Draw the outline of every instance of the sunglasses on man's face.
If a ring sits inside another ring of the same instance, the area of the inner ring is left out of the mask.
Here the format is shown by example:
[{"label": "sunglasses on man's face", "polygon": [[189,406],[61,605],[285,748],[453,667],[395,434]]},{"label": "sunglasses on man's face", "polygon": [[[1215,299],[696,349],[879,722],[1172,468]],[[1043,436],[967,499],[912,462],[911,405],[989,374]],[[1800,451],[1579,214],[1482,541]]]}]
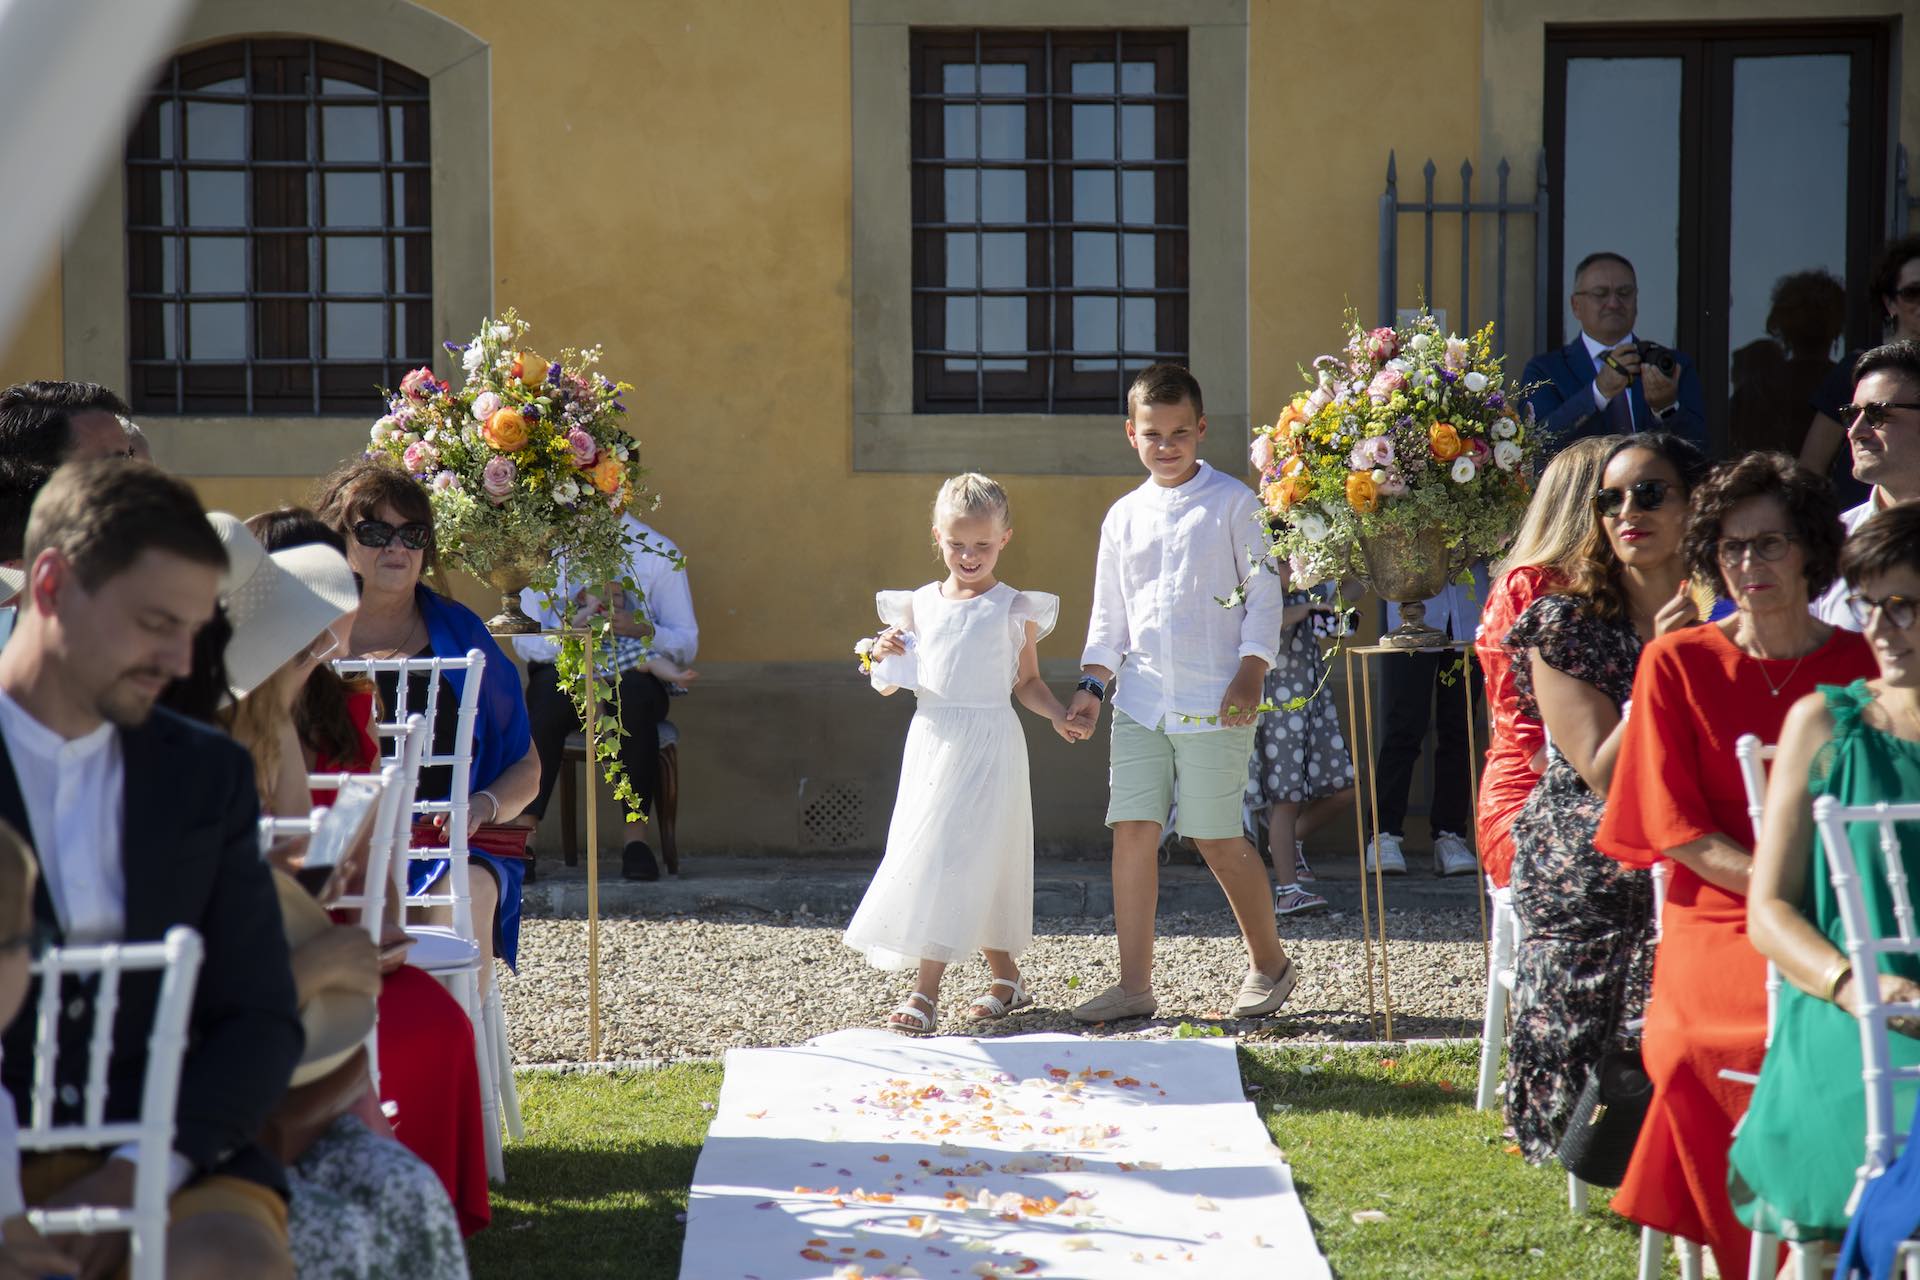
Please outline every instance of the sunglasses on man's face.
[{"label": "sunglasses on man's face", "polygon": [[386,548],[397,538],[405,548],[416,551],[425,550],[431,539],[431,527],[417,522],[396,526],[384,521],[370,519],[359,522],[353,529],[355,540],[360,546],[377,550]]},{"label": "sunglasses on man's face", "polygon": [[1616,517],[1624,511],[1629,497],[1640,511],[1657,511],[1665,502],[1671,485],[1663,478],[1638,482],[1625,488],[1605,487],[1595,492],[1592,501],[1597,513],[1604,518]]},{"label": "sunglasses on man's face", "polygon": [[1842,426],[1850,426],[1863,415],[1870,426],[1878,428],[1890,422],[1895,410],[1920,410],[1920,402],[1874,402],[1869,401],[1839,406],[1837,412]]}]

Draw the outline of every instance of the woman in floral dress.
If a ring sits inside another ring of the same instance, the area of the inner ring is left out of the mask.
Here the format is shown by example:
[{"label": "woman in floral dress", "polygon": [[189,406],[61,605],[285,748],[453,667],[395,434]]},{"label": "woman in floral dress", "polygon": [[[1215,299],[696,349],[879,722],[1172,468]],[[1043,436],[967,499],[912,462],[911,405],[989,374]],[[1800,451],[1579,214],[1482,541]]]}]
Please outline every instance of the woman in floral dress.
[{"label": "woman in floral dress", "polygon": [[1549,743],[1547,768],[1513,825],[1512,898],[1519,929],[1505,1112],[1526,1157],[1537,1164],[1553,1156],[1577,1098],[1600,1055],[1641,1015],[1651,977],[1653,897],[1649,872],[1624,867],[1593,847],[1641,647],[1651,636],[1697,621],[1681,552],[1689,490],[1706,466],[1695,448],[1662,432],[1626,438],[1609,451],[1594,502],[1594,524],[1565,589],[1530,604],[1507,634],[1520,712],[1544,722]]}]

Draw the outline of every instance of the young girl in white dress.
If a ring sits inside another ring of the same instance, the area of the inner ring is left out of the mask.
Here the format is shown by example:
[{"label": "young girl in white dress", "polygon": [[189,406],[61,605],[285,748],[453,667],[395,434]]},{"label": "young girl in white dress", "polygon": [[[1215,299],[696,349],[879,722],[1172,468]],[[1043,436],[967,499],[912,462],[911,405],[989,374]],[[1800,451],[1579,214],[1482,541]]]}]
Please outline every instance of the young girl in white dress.
[{"label": "young girl in white dress", "polygon": [[[1016,590],[994,578],[997,559],[1012,536],[1006,494],[993,480],[971,473],[945,481],[933,507],[933,533],[949,576],[915,590],[878,592],[878,613],[885,626],[873,645],[875,687],[884,695],[911,686],[919,699],[905,745],[900,782],[883,861],[844,936],[879,969],[918,968],[914,991],[888,1018],[887,1028],[916,1037],[934,1032],[943,970],[978,948],[994,975],[990,989],[969,1006],[973,1020],[997,1019],[1032,1003],[1016,960],[1031,942],[1033,841],[1031,793],[1024,734],[1007,695],[1050,722],[1068,742],[1083,736],[1039,674],[1035,645],[1057,622],[1058,597]],[[907,661],[914,667],[910,675],[894,670]]]}]

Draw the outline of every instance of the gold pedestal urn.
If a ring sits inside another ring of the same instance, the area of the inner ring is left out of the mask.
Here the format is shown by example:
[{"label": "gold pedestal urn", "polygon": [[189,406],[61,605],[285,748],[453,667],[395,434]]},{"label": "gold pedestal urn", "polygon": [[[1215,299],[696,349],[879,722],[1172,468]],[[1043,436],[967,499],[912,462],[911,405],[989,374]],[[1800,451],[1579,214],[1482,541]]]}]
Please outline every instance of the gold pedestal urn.
[{"label": "gold pedestal urn", "polygon": [[1440,592],[1449,580],[1449,556],[1444,534],[1438,529],[1426,529],[1411,533],[1393,530],[1359,539],[1365,575],[1377,594],[1399,606],[1401,624],[1381,637],[1380,643],[1403,649],[1420,649],[1448,645],[1451,636],[1425,623],[1426,600]]}]

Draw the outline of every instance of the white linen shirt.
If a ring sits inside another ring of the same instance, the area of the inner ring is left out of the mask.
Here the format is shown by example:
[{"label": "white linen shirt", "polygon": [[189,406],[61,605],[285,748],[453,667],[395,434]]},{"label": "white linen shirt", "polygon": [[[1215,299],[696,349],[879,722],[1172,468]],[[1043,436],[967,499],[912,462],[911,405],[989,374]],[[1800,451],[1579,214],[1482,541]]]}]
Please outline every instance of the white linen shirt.
[{"label": "white linen shirt", "polygon": [[[622,517],[628,533],[639,545],[632,549],[629,572],[643,593],[642,613],[656,627],[649,648],[684,666],[692,663],[697,652],[698,630],[687,572],[675,566],[680,553],[675,543],[629,514]],[[552,663],[560,650],[559,640],[551,637],[525,636],[513,639],[514,650],[526,661]],[[522,609],[546,629],[560,626],[558,610],[544,606],[539,593],[528,587],[521,594]],[[559,594],[566,594],[575,589],[566,583],[566,565],[562,564]]]},{"label": "white linen shirt", "polygon": [[32,829],[28,834],[66,940],[71,943],[116,942],[124,937],[126,886],[122,855],[124,819],[124,761],[117,727],[107,722],[78,739],[69,740],[43,725],[4,692],[0,690],[0,724]]},{"label": "white linen shirt", "polygon": [[[1277,574],[1256,571],[1266,550],[1261,509],[1252,489],[1201,461],[1197,475],[1175,488],[1148,481],[1120,498],[1108,512],[1101,527],[1092,612],[1082,666],[1101,666],[1116,672],[1113,706],[1144,726],[1176,733],[1215,730],[1203,717],[1215,717],[1242,658],[1252,655],[1272,667],[1284,606],[1284,590]],[[1245,582],[1244,604],[1227,607],[1220,604]]]},{"label": "white linen shirt", "polygon": [[[1857,632],[1860,628],[1846,602],[1849,591],[1844,578],[1837,578],[1812,606],[1812,612],[1820,620],[1834,626]],[[1886,498],[1884,491],[1876,486],[1867,501],[1843,513],[1841,518],[1846,534],[1849,538],[1875,513],[1892,505]]]}]

